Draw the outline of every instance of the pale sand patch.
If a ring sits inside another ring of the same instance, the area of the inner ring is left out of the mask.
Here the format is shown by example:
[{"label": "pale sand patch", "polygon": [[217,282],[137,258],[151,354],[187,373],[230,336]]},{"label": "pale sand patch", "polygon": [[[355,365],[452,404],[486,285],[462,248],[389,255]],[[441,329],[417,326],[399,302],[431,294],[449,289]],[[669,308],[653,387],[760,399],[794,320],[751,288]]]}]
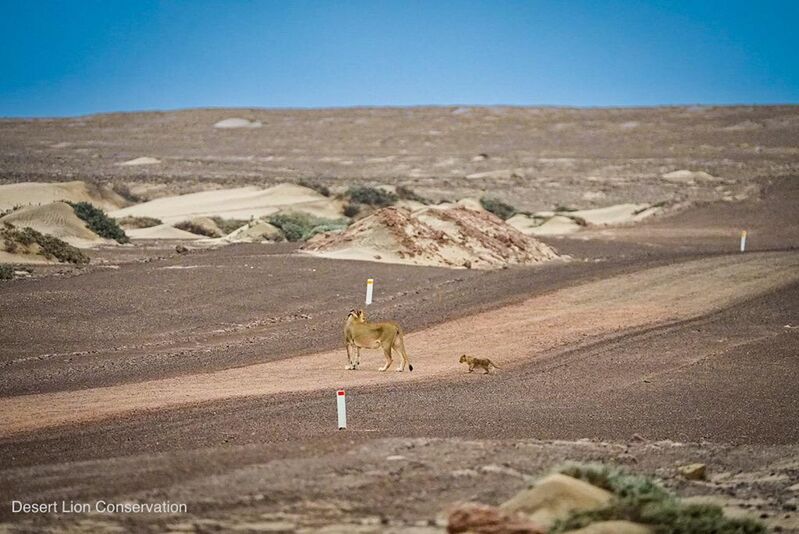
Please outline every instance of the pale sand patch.
[{"label": "pale sand patch", "polygon": [[265,217],[281,211],[299,211],[321,217],[334,219],[341,217],[342,205],[341,201],[325,197],[312,189],[292,184],[281,184],[265,189],[251,186],[229,189],[206,191],[176,196],[164,197],[111,212],[111,217],[118,218],[129,216],[145,216],[158,218],[165,223],[174,223],[201,216],[219,216],[224,218],[245,219]]},{"label": "pale sand patch", "polygon": [[276,227],[266,221],[258,219],[250,222],[235,230],[227,235],[217,239],[209,239],[203,240],[203,243],[216,243],[220,244],[237,243],[258,243],[272,241],[277,241],[283,238],[282,232]]},{"label": "pale sand patch", "polygon": [[[462,207],[476,211],[483,212],[488,212],[483,207],[479,199],[471,197],[467,197],[453,202],[444,202],[431,206],[437,209],[448,209]],[[396,206],[400,207],[398,202]]]},{"label": "pale sand patch", "polygon": [[525,214],[516,214],[505,222],[527,235],[533,235],[537,236],[544,235],[563,235],[573,233],[579,231],[582,227],[574,219],[561,215],[551,215],[547,217],[541,217],[529,216]]},{"label": "pale sand patch", "polygon": [[5,210],[17,206],[48,204],[57,201],[79,202],[83,201],[90,202],[95,206],[105,210],[115,210],[127,205],[127,201],[116,193],[106,186],[97,186],[80,181],[53,183],[24,182],[14,184],[0,185],[0,210]]},{"label": "pale sand patch", "polygon": [[458,206],[460,206],[477,211],[483,212],[488,211],[484,209],[478,198],[467,197],[459,200],[454,203]]},{"label": "pale sand patch", "polygon": [[582,210],[567,213],[566,216],[579,218],[591,225],[598,226],[625,224],[639,221],[658,212],[658,209],[652,208],[650,204],[619,204],[602,208]]},{"label": "pale sand patch", "polygon": [[692,171],[682,169],[684,170],[678,170],[663,174],[662,178],[667,181],[684,184],[691,184],[699,182],[717,182],[722,180],[703,171]]},{"label": "pale sand patch", "polygon": [[114,242],[102,238],[86,227],[85,223],[76,215],[72,206],[63,202],[54,202],[49,204],[38,206],[29,206],[15,211],[1,218],[0,222],[8,222],[19,228],[29,227],[41,233],[51,235],[79,248],[88,248],[99,245]]},{"label": "pale sand patch", "polygon": [[238,397],[325,390],[332,394],[335,389],[448,377],[465,371],[457,364],[457,356],[463,352],[502,356],[498,363],[504,367],[532,359],[545,350],[577,343],[589,336],[599,336],[626,329],[697,317],[799,281],[799,252],[776,252],[716,257],[649,269],[557,291],[496,310],[459,319],[406,335],[406,347],[415,369],[413,373],[378,372],[374,370],[384,362],[376,351],[364,351],[361,371],[345,371],[346,356],[343,349],[208,373],[83,390],[0,398],[0,435],[6,436],[56,425],[80,423],[140,411],[160,409]]},{"label": "pale sand patch", "polygon": [[466,178],[471,179],[510,179],[520,174],[512,169],[499,169],[501,170],[496,170],[474,173],[467,175]]},{"label": "pale sand patch", "polygon": [[198,235],[190,232],[175,228],[168,224],[162,224],[156,226],[145,228],[129,230],[125,232],[131,240],[171,240],[175,239],[182,240],[196,240],[203,239],[204,236]]},{"label": "pale sand patch", "polygon": [[147,156],[143,157],[140,157],[123,162],[117,163],[118,166],[131,166],[152,165],[159,164],[162,162],[156,158]]},{"label": "pale sand patch", "polygon": [[215,128],[226,129],[247,128],[248,129],[263,127],[261,121],[253,121],[241,118],[229,118],[218,121],[214,125]]},{"label": "pale sand patch", "polygon": [[421,202],[413,200],[401,199],[394,204],[395,207],[407,209],[413,212],[418,210],[427,208],[427,205]]}]

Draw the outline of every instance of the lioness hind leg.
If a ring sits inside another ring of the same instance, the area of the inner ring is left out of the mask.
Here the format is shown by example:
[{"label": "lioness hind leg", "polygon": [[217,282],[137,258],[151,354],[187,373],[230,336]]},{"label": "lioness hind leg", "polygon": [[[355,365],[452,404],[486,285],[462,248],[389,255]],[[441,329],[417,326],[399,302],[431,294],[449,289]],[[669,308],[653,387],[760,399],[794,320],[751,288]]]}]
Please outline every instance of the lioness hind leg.
[{"label": "lioness hind leg", "polygon": [[387,370],[391,364],[393,359],[391,353],[391,345],[386,345],[388,346],[384,346],[384,352],[385,362],[384,366],[380,367],[378,370],[382,372]]},{"label": "lioness hind leg", "polygon": [[404,344],[404,341],[401,332],[395,340],[396,349],[400,353],[401,357],[401,362],[396,371],[402,372],[407,364],[409,371],[413,372],[413,367],[409,360]]}]

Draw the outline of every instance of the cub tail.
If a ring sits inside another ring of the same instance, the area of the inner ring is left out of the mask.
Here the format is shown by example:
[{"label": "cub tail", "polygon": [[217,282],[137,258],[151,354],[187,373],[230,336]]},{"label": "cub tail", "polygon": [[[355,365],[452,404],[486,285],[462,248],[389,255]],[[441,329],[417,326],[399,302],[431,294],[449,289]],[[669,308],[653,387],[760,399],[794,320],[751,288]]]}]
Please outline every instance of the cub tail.
[{"label": "cub tail", "polygon": [[490,365],[497,369],[501,369],[501,367],[500,367],[493,362],[494,361],[489,360]]}]

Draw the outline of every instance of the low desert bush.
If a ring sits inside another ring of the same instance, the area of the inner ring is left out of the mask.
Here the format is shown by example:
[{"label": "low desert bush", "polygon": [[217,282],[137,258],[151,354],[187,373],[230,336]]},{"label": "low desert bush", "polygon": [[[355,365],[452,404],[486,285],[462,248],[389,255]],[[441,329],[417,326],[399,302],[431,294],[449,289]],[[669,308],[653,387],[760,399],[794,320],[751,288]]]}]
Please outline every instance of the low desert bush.
[{"label": "low desert bush", "polygon": [[313,216],[308,214],[296,212],[288,212],[275,215],[268,218],[268,222],[280,229],[286,239],[293,242],[306,240],[318,233],[346,228],[347,224],[346,221],[338,220],[332,220]]},{"label": "low desert bush", "polygon": [[9,208],[5,210],[0,210],[0,218],[1,218],[14,212],[22,208],[24,206],[20,205],[16,205],[14,206]]},{"label": "low desert bush", "polygon": [[361,212],[362,206],[357,203],[349,202],[344,206],[343,213],[346,217],[352,218],[357,216]]},{"label": "low desert bush", "polygon": [[516,214],[516,210],[512,206],[497,199],[488,197],[481,197],[480,202],[481,206],[486,210],[492,213],[501,219],[506,220]]},{"label": "low desert bush", "polygon": [[139,203],[144,201],[145,199],[137,195],[132,192],[127,184],[117,183],[112,186],[112,190],[129,202],[134,203]]},{"label": "low desert bush", "polygon": [[557,522],[550,532],[559,533],[582,528],[594,522],[617,520],[626,520],[650,526],[656,534],[759,534],[767,532],[761,523],[747,519],[733,519],[725,517],[720,507],[711,505],[682,504],[676,496],[649,478],[631,474],[619,468],[595,464],[582,465],[573,463],[558,470],[564,474],[580,479],[611,492],[615,496],[606,507],[595,510],[576,512],[564,520]]},{"label": "low desert bush", "polygon": [[352,203],[363,204],[375,207],[384,207],[392,205],[399,199],[396,194],[378,188],[367,186],[354,186],[347,190],[346,195]]},{"label": "low desert bush", "polygon": [[0,280],[9,280],[13,279],[14,275],[14,270],[12,266],[3,264],[0,267]]},{"label": "low desert bush", "polygon": [[207,228],[188,220],[173,224],[175,228],[189,232],[197,235],[201,235],[212,238],[221,237],[219,233],[212,228]]},{"label": "low desert bush", "polygon": [[115,240],[120,243],[128,243],[129,239],[123,230],[114,219],[110,217],[102,210],[87,202],[69,202],[77,216],[84,221],[91,230],[101,237]]},{"label": "low desert bush", "polygon": [[123,218],[118,219],[117,222],[121,227],[131,229],[137,229],[148,228],[163,224],[160,219],[149,217],[140,217],[128,216]]},{"label": "low desert bush", "polygon": [[324,196],[329,197],[331,193],[328,187],[324,185],[317,181],[304,179],[298,180],[298,185],[312,189],[316,191]]},{"label": "low desert bush", "polygon": [[420,202],[424,204],[430,204],[430,200],[419,195],[408,187],[400,185],[396,187],[396,194],[399,199],[415,201]]},{"label": "low desert bush", "polygon": [[7,223],[0,229],[0,236],[3,240],[5,249],[10,252],[18,251],[22,248],[28,248],[34,245],[38,245],[41,255],[48,259],[55,259],[62,262],[77,264],[85,264],[89,262],[89,257],[75,247],[70,245],[62,240],[50,235],[41,233],[29,227],[19,229]]},{"label": "low desert bush", "polygon": [[239,219],[226,219],[218,216],[210,217],[220,229],[225,236],[247,224],[250,221]]}]

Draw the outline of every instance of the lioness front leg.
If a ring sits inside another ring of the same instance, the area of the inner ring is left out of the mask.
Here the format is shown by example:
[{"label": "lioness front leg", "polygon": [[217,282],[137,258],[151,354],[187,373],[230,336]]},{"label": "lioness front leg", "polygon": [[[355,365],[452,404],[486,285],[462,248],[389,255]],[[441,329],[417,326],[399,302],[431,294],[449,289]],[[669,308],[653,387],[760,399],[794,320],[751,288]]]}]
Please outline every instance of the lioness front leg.
[{"label": "lioness front leg", "polygon": [[354,369],[356,369],[359,367],[360,363],[360,347],[355,346],[357,347],[355,349],[356,353],[356,357],[355,362]]},{"label": "lioness front leg", "polygon": [[354,370],[357,368],[356,367],[353,363],[351,355],[351,350],[350,343],[346,343],[346,348],[348,361],[348,365],[345,366],[345,370]]}]

